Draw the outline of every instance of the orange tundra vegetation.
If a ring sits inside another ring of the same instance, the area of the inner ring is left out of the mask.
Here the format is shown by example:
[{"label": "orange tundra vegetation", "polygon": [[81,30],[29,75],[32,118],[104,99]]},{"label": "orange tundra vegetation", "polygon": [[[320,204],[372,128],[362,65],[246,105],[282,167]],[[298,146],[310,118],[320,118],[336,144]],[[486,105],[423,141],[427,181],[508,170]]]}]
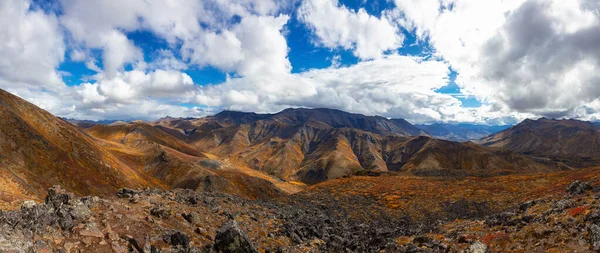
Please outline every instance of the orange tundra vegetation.
[{"label": "orange tundra vegetation", "polygon": [[[398,216],[407,215],[414,218],[423,219],[448,215],[452,208],[459,208],[459,204],[464,205],[468,208],[475,209],[479,204],[483,213],[502,211],[519,203],[532,199],[562,194],[566,186],[575,180],[594,181],[600,179],[600,167],[576,171],[566,171],[546,174],[514,175],[491,177],[486,178],[472,177],[457,179],[426,178],[411,176],[358,176],[333,180],[309,187],[306,191],[296,194],[308,197],[331,199],[343,207],[345,203],[355,203],[351,199],[360,196],[372,200],[374,205],[368,207],[386,210]],[[584,211],[588,207],[583,206],[570,211],[574,215]],[[344,207],[350,210],[354,207],[349,205]]]}]

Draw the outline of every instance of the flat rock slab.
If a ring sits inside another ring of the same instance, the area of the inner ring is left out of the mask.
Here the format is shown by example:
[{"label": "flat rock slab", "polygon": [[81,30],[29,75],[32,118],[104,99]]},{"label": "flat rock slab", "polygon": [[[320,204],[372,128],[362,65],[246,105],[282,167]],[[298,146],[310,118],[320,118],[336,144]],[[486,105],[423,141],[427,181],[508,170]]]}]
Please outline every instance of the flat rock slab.
[{"label": "flat rock slab", "polygon": [[88,237],[104,238],[104,233],[97,229],[86,229],[84,230],[80,230],[79,233],[81,236]]}]

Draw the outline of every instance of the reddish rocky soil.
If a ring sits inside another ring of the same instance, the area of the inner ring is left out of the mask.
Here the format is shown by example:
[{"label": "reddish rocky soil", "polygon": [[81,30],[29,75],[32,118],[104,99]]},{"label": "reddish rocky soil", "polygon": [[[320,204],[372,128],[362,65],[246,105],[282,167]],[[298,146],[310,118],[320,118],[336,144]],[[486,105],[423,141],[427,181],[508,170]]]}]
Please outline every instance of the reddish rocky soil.
[{"label": "reddish rocky soil", "polygon": [[568,173],[564,172],[541,175],[500,177],[484,179],[438,180],[399,176],[355,177],[336,180],[312,187],[300,193],[275,199],[251,200],[230,195],[187,190],[121,189],[112,198],[78,197],[59,188],[51,188],[43,203],[27,201],[17,210],[0,212],[0,252],[307,252],[592,252],[600,248],[600,188],[597,184],[598,168]]}]

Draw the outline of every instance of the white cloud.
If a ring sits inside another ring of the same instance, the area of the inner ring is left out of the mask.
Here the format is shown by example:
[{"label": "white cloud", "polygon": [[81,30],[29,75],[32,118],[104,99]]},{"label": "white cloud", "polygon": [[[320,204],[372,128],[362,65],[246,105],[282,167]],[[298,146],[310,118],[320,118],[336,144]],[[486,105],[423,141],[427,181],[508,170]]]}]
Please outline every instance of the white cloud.
[{"label": "white cloud", "polygon": [[[84,118],[155,118],[163,116],[198,116],[223,109],[273,112],[289,107],[328,107],[361,113],[406,118],[414,122],[449,121],[501,122],[539,115],[570,115],[600,118],[600,77],[596,70],[600,67],[598,5],[591,1],[524,0],[499,0],[483,1],[449,0],[395,1],[396,9],[370,15],[363,9],[355,11],[343,6],[336,0],[305,0],[297,5],[288,1],[224,0],[197,1],[193,0],[170,1],[120,0],[92,1],[61,0],[60,17],[30,8],[28,1],[7,0],[0,2],[0,87],[15,93],[61,116]],[[332,67],[293,74],[286,34],[290,17],[289,6],[301,6],[295,11],[300,19],[312,32],[317,46],[350,51],[362,61],[350,66],[339,64],[340,57],[331,57]],[[434,91],[448,83],[449,65],[459,73],[457,81],[465,93],[487,102],[481,108],[463,108],[456,97]],[[422,42],[426,41],[434,48],[433,57],[419,58],[397,55],[404,39],[400,26],[415,32]],[[80,86],[65,86],[57,69],[64,60],[65,52],[72,61],[80,62],[97,73],[84,79]],[[181,71],[209,65],[228,73],[226,82],[205,86],[194,85],[191,77]],[[148,32],[167,45],[153,52],[145,52],[126,35],[134,31]],[[209,107],[205,109],[184,106],[194,103]],[[153,60],[145,62],[149,54]]]},{"label": "white cloud", "polygon": [[208,32],[200,39],[185,41],[182,47],[182,54],[185,59],[201,67],[211,65],[229,72],[234,71],[239,63],[243,61],[242,46],[241,41],[237,38],[233,32],[227,30],[218,34],[215,32]]},{"label": "white cloud", "polygon": [[400,20],[402,25],[407,28],[415,30],[417,37],[421,38],[425,38],[428,32],[430,27],[434,27],[438,17],[439,13],[440,5],[441,5],[440,0],[396,0],[395,2],[398,8],[402,11],[406,18]]},{"label": "white cloud", "polygon": [[177,70],[185,70],[189,68],[186,63],[176,57],[172,51],[165,49],[159,49],[157,58],[150,63],[149,62],[148,68],[151,69]]},{"label": "white cloud", "polygon": [[317,37],[316,42],[326,47],[333,48],[341,47],[347,50],[352,50],[354,54],[362,59],[380,58],[385,51],[398,49],[402,44],[404,37],[393,24],[384,17],[380,18],[370,15],[362,8],[355,12],[342,5],[336,0],[304,0],[298,11],[299,19],[310,27],[314,32]]},{"label": "white cloud", "polygon": [[298,74],[283,75],[280,79],[259,79],[248,77],[230,79],[223,84],[208,86],[199,89],[196,98],[197,103],[228,109],[264,112],[274,112],[290,107],[322,107],[333,108],[372,115],[376,114],[391,117],[399,117],[408,118],[415,122],[448,121],[485,121],[474,113],[474,109],[462,109],[460,101],[450,95],[436,93],[434,90],[446,85],[448,81],[448,66],[443,62],[399,55],[391,55],[376,60],[363,62],[347,67],[332,67],[325,69],[317,69]]},{"label": "white cloud", "polygon": [[64,60],[65,48],[63,37],[56,16],[46,14],[40,10],[29,10],[31,6],[27,1],[15,0],[0,1],[0,80],[5,88],[21,88],[25,85],[34,88],[44,87],[49,90],[59,89],[63,84],[61,77],[56,70],[59,64]]},{"label": "white cloud", "polygon": [[87,57],[86,53],[81,50],[75,49],[73,49],[70,54],[70,59],[75,62],[81,62],[86,60],[87,58]]},{"label": "white cloud", "polygon": [[[186,92],[192,91],[194,87],[191,77],[184,73],[174,71],[156,70],[148,73],[138,70],[134,70],[126,72],[120,73],[114,78],[106,78],[102,75],[97,76],[97,83],[92,85],[97,87],[97,94],[85,93],[90,95],[94,98],[100,95],[107,98],[106,102],[114,102],[123,104],[134,103],[141,98],[165,98],[176,97],[183,98]],[[97,101],[98,99],[87,99],[90,101]]]},{"label": "white cloud", "polygon": [[116,30],[112,30],[101,36],[101,42],[103,50],[103,68],[108,78],[113,78],[117,76],[117,71],[122,71],[125,64],[128,63],[135,63],[143,60],[143,52],[138,48],[122,33]]},{"label": "white cloud", "polygon": [[[255,80],[260,79],[280,80],[290,72],[291,66],[287,57],[287,44],[281,32],[290,17],[277,13],[282,8],[286,8],[290,3],[275,1],[230,1],[222,0],[204,1],[182,1],[176,2],[163,0],[151,1],[134,0],[125,2],[113,0],[92,2],[68,0],[61,0],[63,11],[60,21],[67,30],[74,44],[70,56],[75,61],[85,61],[88,68],[99,73],[91,78],[94,82],[67,89],[81,101],[65,101],[65,105],[71,102],[78,108],[78,114],[114,116],[127,112],[137,115],[144,115],[127,109],[146,104],[172,104],[185,103],[198,92],[190,76],[179,71],[188,69],[188,64],[213,67]],[[158,57],[151,62],[144,62],[144,54],[151,54],[155,52],[143,52],[124,34],[130,31],[148,31],[168,42],[170,48],[158,49]],[[248,100],[250,104],[254,98],[245,91],[231,91],[220,100]],[[92,49],[101,49],[102,61],[96,61],[88,52]],[[173,52],[180,50],[183,59],[178,59]],[[239,23],[230,23],[234,17],[239,17]],[[162,116],[157,112],[144,118]],[[196,115],[197,110],[181,110]],[[124,70],[129,63],[134,70]],[[169,115],[179,115],[170,111]],[[167,108],[180,108],[171,106]]]},{"label": "white cloud", "polygon": [[465,0],[423,1],[405,1],[397,0],[396,4],[401,15],[399,23],[413,29],[433,46],[436,54],[446,60],[459,73],[458,82],[463,91],[504,110],[507,114],[560,117],[581,117],[590,119],[597,117],[600,107],[595,106],[600,95],[600,74],[594,70],[600,68],[600,56],[596,46],[600,44],[600,18],[598,5],[589,4],[595,2],[586,0],[567,1],[549,0],[469,1]]}]

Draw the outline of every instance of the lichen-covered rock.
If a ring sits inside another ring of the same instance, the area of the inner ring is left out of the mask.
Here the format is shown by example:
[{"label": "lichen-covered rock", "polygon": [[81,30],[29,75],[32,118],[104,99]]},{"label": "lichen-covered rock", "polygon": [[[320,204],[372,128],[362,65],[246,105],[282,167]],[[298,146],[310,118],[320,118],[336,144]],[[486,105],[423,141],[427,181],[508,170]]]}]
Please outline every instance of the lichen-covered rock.
[{"label": "lichen-covered rock", "polygon": [[586,182],[575,181],[569,185],[566,189],[566,192],[571,195],[577,195],[584,194],[585,192],[593,190],[593,188],[590,184]]},{"label": "lichen-covered rock", "polygon": [[216,234],[214,248],[218,252],[243,253],[257,253],[258,251],[252,243],[246,234],[241,230],[239,226],[235,220],[231,220],[220,227]]},{"label": "lichen-covered rock", "polygon": [[70,207],[69,212],[73,219],[78,220],[83,220],[88,218],[91,214],[91,212],[88,206],[81,202],[78,202],[78,203]]},{"label": "lichen-covered rock", "polygon": [[23,202],[21,206],[22,209],[28,209],[32,208],[36,206],[36,202],[32,200],[27,200]]},{"label": "lichen-covered rock", "polygon": [[116,195],[117,197],[122,198],[131,198],[135,195],[139,193],[139,191],[127,188],[123,188],[119,189]]},{"label": "lichen-covered rock", "polygon": [[0,252],[13,252],[24,253],[33,247],[33,243],[30,238],[28,238],[22,233],[11,229],[7,226],[4,227],[0,226]]},{"label": "lichen-covered rock", "polygon": [[161,218],[165,218],[170,217],[173,213],[171,210],[160,207],[156,207],[152,209],[151,208],[150,214],[156,217]]},{"label": "lichen-covered rock", "polygon": [[536,201],[534,200],[530,200],[532,201],[528,201],[523,203],[519,205],[519,210],[522,212],[528,211],[527,210],[535,205],[536,205]]},{"label": "lichen-covered rock", "polygon": [[180,246],[184,248],[188,248],[190,243],[190,237],[186,234],[179,231],[175,231],[175,232],[165,235],[164,240],[165,242],[170,244],[174,246]]},{"label": "lichen-covered rock", "polygon": [[74,198],[74,194],[66,192],[65,190],[60,187],[61,186],[56,185],[48,190],[47,197],[46,195],[45,202],[46,204],[51,206],[57,209],[61,208],[64,205],[69,205]]},{"label": "lichen-covered rock", "polygon": [[478,241],[468,246],[470,247],[463,252],[466,253],[490,253],[489,249],[488,248],[486,245]]},{"label": "lichen-covered rock", "polygon": [[195,212],[191,212],[188,214],[182,214],[182,215],[186,221],[190,222],[191,224],[196,225],[201,223],[201,219],[199,214]]},{"label": "lichen-covered rock", "polygon": [[588,227],[588,232],[590,245],[590,249],[596,252],[600,251],[600,226],[595,224],[590,224]]}]

